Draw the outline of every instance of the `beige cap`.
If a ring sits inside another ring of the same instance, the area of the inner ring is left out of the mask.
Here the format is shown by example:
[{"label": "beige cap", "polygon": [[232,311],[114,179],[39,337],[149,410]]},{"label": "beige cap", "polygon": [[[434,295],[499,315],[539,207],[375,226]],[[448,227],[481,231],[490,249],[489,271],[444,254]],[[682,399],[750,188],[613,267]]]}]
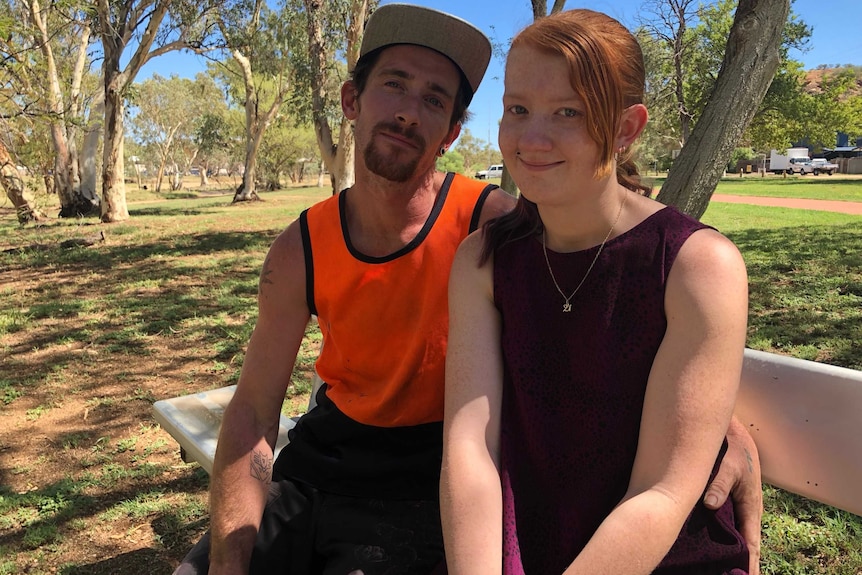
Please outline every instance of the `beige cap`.
[{"label": "beige cap", "polygon": [[365,27],[360,53],[360,57],[376,49],[395,44],[411,44],[430,48],[446,56],[458,66],[466,78],[474,93],[478,88],[486,70],[491,56],[491,46],[487,37],[478,29],[466,21],[446,13],[419,6],[407,4],[387,4],[379,8],[372,14]]}]

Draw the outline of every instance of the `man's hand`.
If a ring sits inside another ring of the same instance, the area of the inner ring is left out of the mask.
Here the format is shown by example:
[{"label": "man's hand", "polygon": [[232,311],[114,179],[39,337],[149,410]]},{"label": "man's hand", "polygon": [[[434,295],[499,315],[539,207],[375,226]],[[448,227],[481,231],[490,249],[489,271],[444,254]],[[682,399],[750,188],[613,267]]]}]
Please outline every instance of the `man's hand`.
[{"label": "man's hand", "polygon": [[740,530],[748,545],[750,556],[750,575],[759,575],[760,544],[761,538],[761,520],[763,509],[761,471],[756,445],[745,427],[734,416],[727,433],[728,449],[715,478],[708,487],[704,499],[705,505],[711,509],[716,509],[723,505],[729,495],[732,497],[735,515],[739,524]]}]

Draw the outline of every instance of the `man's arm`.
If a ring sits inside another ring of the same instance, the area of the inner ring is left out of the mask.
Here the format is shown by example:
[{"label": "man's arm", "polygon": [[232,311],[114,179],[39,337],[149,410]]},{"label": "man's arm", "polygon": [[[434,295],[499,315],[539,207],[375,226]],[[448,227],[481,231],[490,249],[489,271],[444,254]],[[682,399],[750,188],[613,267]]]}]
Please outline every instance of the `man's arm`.
[{"label": "man's arm", "polygon": [[749,575],[759,575],[759,569],[761,534],[761,521],[763,510],[761,469],[756,445],[744,425],[734,416],[727,433],[728,449],[715,478],[709,485],[704,497],[704,504],[711,509],[718,509],[725,502],[728,496],[732,496],[737,522],[749,548],[750,558]]},{"label": "man's arm", "polygon": [[513,209],[516,203],[516,199],[500,188],[496,188],[488,195],[482,208],[478,225],[480,229],[487,221],[503,215],[507,213]]},{"label": "man's arm", "polygon": [[213,468],[210,498],[211,529],[210,574],[243,574],[248,572],[250,558],[263,512],[271,479],[274,445],[276,440],[281,406],[310,314],[306,305],[304,256],[298,222],[294,222],[271,246],[260,275],[258,301],[259,317],[249,343],[235,395],[225,411]]}]

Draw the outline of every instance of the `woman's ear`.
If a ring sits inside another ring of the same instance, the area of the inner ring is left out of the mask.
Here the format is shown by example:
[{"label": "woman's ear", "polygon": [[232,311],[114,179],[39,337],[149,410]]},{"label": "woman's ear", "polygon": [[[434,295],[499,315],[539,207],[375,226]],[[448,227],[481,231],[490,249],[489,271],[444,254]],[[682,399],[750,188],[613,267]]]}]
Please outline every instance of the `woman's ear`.
[{"label": "woman's ear", "polygon": [[359,103],[358,102],[359,96],[355,84],[351,81],[347,81],[342,84],[341,91],[341,103],[344,116],[349,120],[355,120],[358,114]]},{"label": "woman's ear", "polygon": [[645,127],[648,120],[648,112],[646,107],[642,104],[636,104],[626,108],[623,112],[615,144],[615,149],[625,148],[629,147],[638,137],[642,132]]}]

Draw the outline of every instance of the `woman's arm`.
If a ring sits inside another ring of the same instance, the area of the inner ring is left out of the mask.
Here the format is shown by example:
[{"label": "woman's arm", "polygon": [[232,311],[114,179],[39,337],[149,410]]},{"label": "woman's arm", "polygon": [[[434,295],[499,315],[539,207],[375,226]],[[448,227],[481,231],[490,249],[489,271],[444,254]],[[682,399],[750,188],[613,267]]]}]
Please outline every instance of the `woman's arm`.
[{"label": "woman's arm", "polygon": [[669,276],[665,297],[668,327],[652,367],[647,386],[636,456],[628,490],[621,502],[600,526],[587,545],[566,571],[570,575],[586,573],[631,574],[652,572],[674,543],[686,518],[702,494],[731,419],[741,371],[747,320],[747,279],[744,263],[736,247],[728,240],[713,230],[701,230],[692,235],[680,250]]},{"label": "woman's arm", "polygon": [[442,523],[448,568],[451,575],[465,574],[500,573],[502,564],[502,500],[499,471],[499,426],[502,389],[502,361],[500,351],[500,317],[493,303],[492,261],[477,267],[482,240],[481,231],[467,238],[459,249],[450,275],[449,300],[450,323],[446,367],[446,376],[443,459],[440,490]]}]

